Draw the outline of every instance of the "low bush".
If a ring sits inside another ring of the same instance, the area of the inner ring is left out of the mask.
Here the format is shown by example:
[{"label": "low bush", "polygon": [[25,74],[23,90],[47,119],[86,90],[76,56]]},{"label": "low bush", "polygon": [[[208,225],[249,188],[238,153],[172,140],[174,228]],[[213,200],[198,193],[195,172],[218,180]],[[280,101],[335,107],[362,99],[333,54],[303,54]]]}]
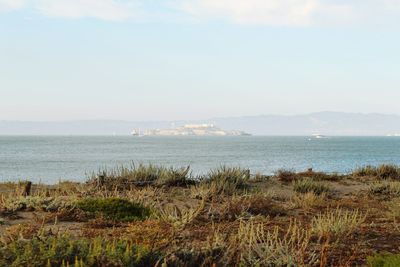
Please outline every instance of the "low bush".
[{"label": "low bush", "polygon": [[307,178],[296,180],[293,183],[293,190],[299,193],[307,193],[312,192],[316,194],[317,195],[319,195],[323,193],[329,192],[330,188],[326,185],[320,182],[315,181],[312,179],[307,177]]},{"label": "low bush", "polygon": [[142,220],[146,218],[151,214],[150,209],[143,206],[139,204],[131,202],[127,200],[119,198],[89,198],[78,201],[76,207],[86,212],[94,214],[100,214],[107,218],[107,219],[119,221],[127,221]]},{"label": "low bush", "polygon": [[376,254],[372,256],[367,257],[367,261],[368,267],[396,267],[400,266],[400,254],[393,254],[387,253],[383,253],[381,254]]}]

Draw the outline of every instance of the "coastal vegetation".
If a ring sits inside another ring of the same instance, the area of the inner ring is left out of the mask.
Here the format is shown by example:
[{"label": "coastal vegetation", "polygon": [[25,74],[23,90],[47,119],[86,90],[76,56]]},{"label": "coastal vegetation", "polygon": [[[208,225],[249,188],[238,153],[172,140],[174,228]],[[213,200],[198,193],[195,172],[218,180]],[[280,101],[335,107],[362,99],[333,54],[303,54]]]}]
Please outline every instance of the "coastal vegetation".
[{"label": "coastal vegetation", "polygon": [[199,176],[193,176],[189,167],[183,168],[138,164],[93,173],[84,183],[62,182],[55,185],[33,184],[28,181],[0,183],[0,266],[179,266],[367,266],[374,267],[399,265],[400,253],[400,172],[398,166],[388,165],[363,167],[347,174],[323,173],[310,169],[300,172],[289,170],[279,170],[273,175],[265,175],[238,167],[222,166]]},{"label": "coastal vegetation", "polygon": [[390,179],[400,180],[400,167],[395,165],[387,164],[382,164],[384,165],[376,166],[372,166],[368,165],[355,170],[353,173],[354,176],[363,178],[367,177],[379,179],[381,180]]}]

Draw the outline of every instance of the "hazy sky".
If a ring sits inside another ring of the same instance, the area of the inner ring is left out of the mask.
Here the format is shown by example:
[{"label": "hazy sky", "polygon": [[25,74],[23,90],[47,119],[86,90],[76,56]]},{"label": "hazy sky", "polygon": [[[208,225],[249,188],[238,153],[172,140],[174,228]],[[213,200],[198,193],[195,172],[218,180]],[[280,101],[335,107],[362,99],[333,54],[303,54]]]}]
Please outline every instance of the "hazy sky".
[{"label": "hazy sky", "polygon": [[359,112],[400,113],[400,0],[120,0],[0,0],[0,120],[59,120],[92,119],[152,120],[197,119],[221,116],[233,116],[267,114],[294,114],[325,110]]}]

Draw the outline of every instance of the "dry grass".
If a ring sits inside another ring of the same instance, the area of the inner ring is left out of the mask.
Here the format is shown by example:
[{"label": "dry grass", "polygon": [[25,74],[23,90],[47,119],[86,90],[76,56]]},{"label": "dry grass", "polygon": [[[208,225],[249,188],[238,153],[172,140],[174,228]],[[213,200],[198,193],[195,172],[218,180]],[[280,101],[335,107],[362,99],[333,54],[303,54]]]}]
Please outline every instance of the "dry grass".
[{"label": "dry grass", "polygon": [[37,225],[30,223],[28,224],[19,224],[8,227],[5,232],[1,235],[1,243],[4,245],[10,244],[9,243],[21,240],[26,240],[31,239],[40,235],[43,234],[43,228]]},{"label": "dry grass", "polygon": [[270,231],[265,231],[263,223],[255,223],[251,220],[247,222],[241,220],[236,238],[238,253],[240,257],[241,264],[245,266],[302,266],[307,265],[312,266],[318,262],[319,254],[310,246],[311,238],[310,231],[304,229],[298,222],[292,221],[285,233],[282,235],[277,227]]},{"label": "dry grass", "polygon": [[[29,196],[40,197],[54,197],[63,196],[80,195],[85,193],[87,189],[85,184],[67,181],[61,181],[56,184],[51,186],[43,184],[32,184],[31,189]],[[27,181],[22,181],[18,182],[6,182],[0,184],[0,197],[14,197],[12,198],[20,197],[24,197],[24,191]]]},{"label": "dry grass", "polygon": [[159,189],[161,188],[146,186],[148,187],[138,188],[134,188],[130,190],[126,191],[125,196],[128,199],[133,202],[139,203],[145,206],[150,207],[154,207],[163,201],[163,198],[164,194],[163,189]]},{"label": "dry grass", "polygon": [[14,212],[22,210],[31,210],[42,211],[55,212],[60,211],[66,209],[71,209],[75,206],[76,197],[72,196],[73,197],[58,196],[60,197],[49,197],[29,196],[25,197],[19,196],[14,197],[4,197],[0,199],[0,206],[2,211],[9,212]]},{"label": "dry grass", "polygon": [[311,229],[312,233],[320,237],[326,237],[328,236],[337,240],[338,240],[351,234],[366,220],[366,216],[356,209],[351,211],[338,208],[334,210],[329,210],[324,213],[320,213],[320,214],[313,218],[312,223]]},{"label": "dry grass", "polygon": [[326,195],[325,193],[319,194],[319,195],[313,192],[308,192],[304,194],[297,194],[292,197],[291,202],[293,207],[297,208],[301,208],[305,210],[309,210],[313,208],[322,207],[326,205]]},{"label": "dry grass", "polygon": [[251,194],[237,196],[233,196],[225,200],[218,210],[215,212],[214,217],[220,219],[232,221],[241,218],[248,218],[254,216],[273,216],[282,215],[286,213],[283,207],[277,205],[269,194],[259,193]]},{"label": "dry grass", "polygon": [[190,187],[190,195],[192,198],[209,200],[213,198],[218,196],[218,191],[219,193],[220,189],[217,183],[210,182],[208,182],[203,181],[199,183]]},{"label": "dry grass", "polygon": [[155,216],[162,221],[170,223],[174,228],[178,230],[182,230],[186,226],[194,221],[203,211],[205,206],[205,202],[201,201],[197,207],[186,206],[181,208],[175,205],[166,205],[162,207],[159,207],[157,212]]},{"label": "dry grass", "polygon": [[211,232],[207,237],[206,249],[211,251],[219,249],[226,249],[228,246],[228,239],[227,235],[223,234],[224,230],[223,232],[219,226],[217,226],[213,221],[212,223]]}]

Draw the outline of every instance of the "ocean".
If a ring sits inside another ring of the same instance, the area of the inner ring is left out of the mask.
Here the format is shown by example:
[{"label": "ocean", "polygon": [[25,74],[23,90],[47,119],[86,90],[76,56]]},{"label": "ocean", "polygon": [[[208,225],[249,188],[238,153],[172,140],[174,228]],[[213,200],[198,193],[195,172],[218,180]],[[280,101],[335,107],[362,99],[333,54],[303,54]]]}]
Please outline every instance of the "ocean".
[{"label": "ocean", "polygon": [[30,180],[50,184],[63,180],[83,181],[91,174],[103,168],[112,168],[123,164],[127,165],[133,163],[151,163],[169,166],[184,167],[190,165],[194,175],[203,174],[211,169],[222,165],[237,166],[248,168],[253,172],[260,172],[264,174],[270,174],[279,169],[284,168],[299,171],[309,168],[320,171],[345,173],[364,165],[377,165],[383,163],[400,164],[400,137],[333,137],[318,139],[307,137],[273,137],[251,136],[229,137],[142,137],[120,136],[0,136],[0,181]]}]

